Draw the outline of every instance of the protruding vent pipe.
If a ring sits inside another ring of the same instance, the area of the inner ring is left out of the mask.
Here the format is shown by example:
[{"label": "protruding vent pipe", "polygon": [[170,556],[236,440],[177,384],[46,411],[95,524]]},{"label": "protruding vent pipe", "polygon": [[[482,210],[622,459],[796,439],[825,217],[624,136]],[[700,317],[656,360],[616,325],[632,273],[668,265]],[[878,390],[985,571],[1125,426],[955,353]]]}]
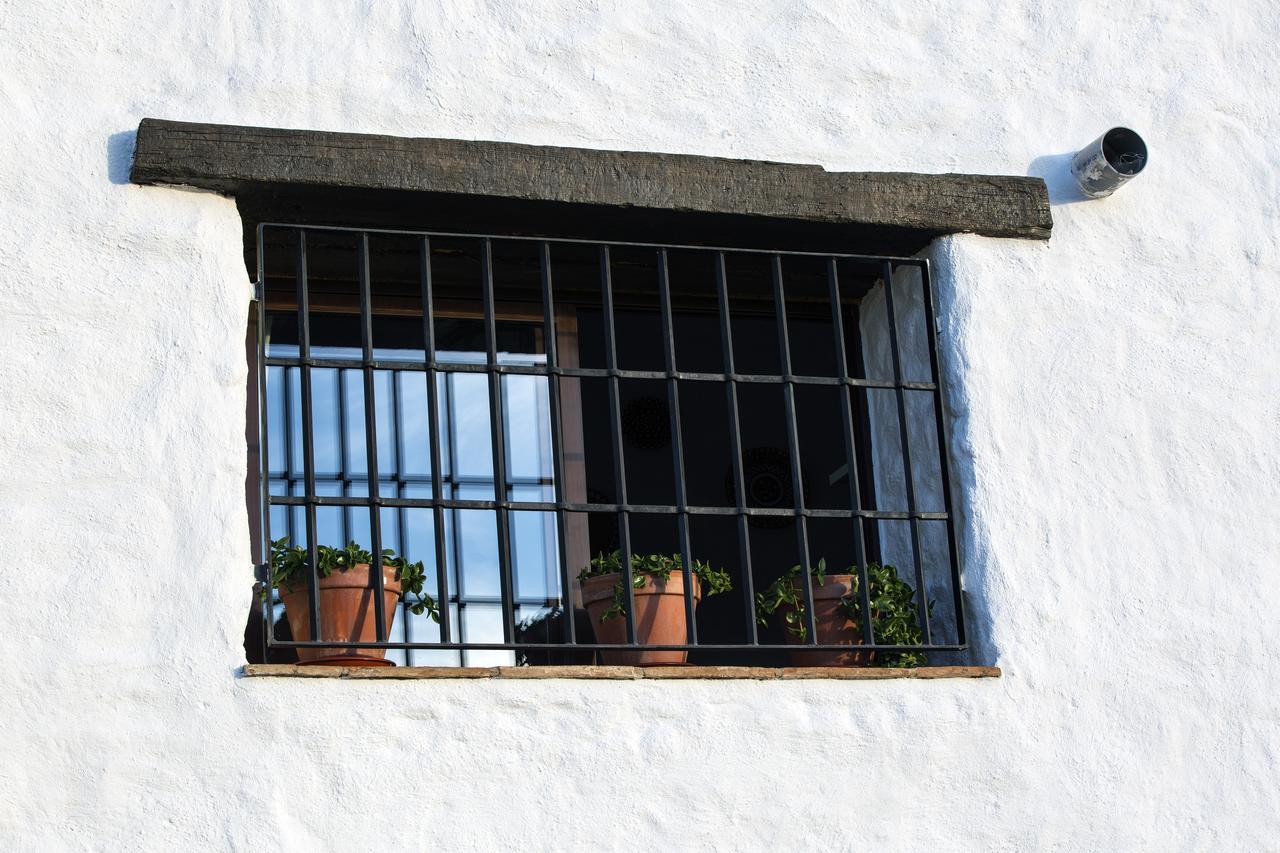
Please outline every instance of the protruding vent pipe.
[{"label": "protruding vent pipe", "polygon": [[1147,148],[1141,137],[1130,128],[1114,127],[1079,151],[1072,159],[1071,170],[1082,192],[1090,198],[1102,198],[1110,195],[1123,184],[1141,172],[1147,162]]}]

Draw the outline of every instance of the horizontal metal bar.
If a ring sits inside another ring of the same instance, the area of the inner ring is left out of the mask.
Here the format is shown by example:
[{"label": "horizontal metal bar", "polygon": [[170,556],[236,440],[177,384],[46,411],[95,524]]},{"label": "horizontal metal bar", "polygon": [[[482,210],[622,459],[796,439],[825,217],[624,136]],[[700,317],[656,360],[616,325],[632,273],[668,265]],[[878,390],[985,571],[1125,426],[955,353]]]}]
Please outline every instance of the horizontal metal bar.
[{"label": "horizontal metal bar", "polygon": [[484,500],[412,498],[324,496],[270,495],[270,504],[284,506],[372,506],[422,508],[442,507],[448,509],[486,510],[555,511],[673,515],[685,512],[696,515],[766,517],[805,517],[847,519],[856,517],[886,520],[907,520],[911,519],[945,521],[949,515],[939,512],[919,512],[806,508],[802,510],[777,508],[689,506],[684,508],[667,505],[582,503],[564,503],[549,501],[488,501]]},{"label": "horizontal metal bar", "polygon": [[[349,475],[339,471],[316,471],[316,480],[329,485],[341,485],[347,489],[359,484],[367,484],[368,476]],[[403,487],[413,486],[420,487],[433,486],[431,475],[380,474],[379,479],[380,484],[393,484]],[[444,482],[453,487],[473,485],[491,486],[493,482],[492,478],[487,476],[454,474],[444,478]],[[539,486],[552,486],[556,482],[550,477],[523,476],[519,477],[508,476],[507,482],[508,486],[534,487]],[[269,479],[276,481],[286,481],[293,485],[304,481],[304,475],[294,471],[275,469],[269,473]]]},{"label": "horizontal metal bar", "polygon": [[[489,364],[443,361],[431,362],[376,359],[369,363],[375,370],[418,372],[433,370],[448,373],[485,373],[586,378],[612,378],[665,381],[674,380],[705,382],[733,382],[751,384],[793,384],[856,387],[891,390],[901,388],[906,390],[933,391],[937,387],[931,382],[878,380],[848,377],[792,376],[757,374],[733,374],[675,371],[649,371],[622,369],[555,367],[537,365]],[[266,359],[268,367],[302,367],[345,369],[361,369],[366,365],[362,360],[313,357],[307,359],[284,356],[272,356]]]},{"label": "horizontal metal bar", "polygon": [[859,651],[894,652],[922,652],[963,651],[967,647],[958,645],[910,646],[888,645],[825,645],[813,644],[797,645],[763,644],[758,645],[732,644],[665,645],[627,644],[485,643],[460,643],[396,642],[378,643],[293,641],[273,640],[269,645],[281,648],[333,648],[439,650],[485,651],[544,649],[549,650],[615,651],[695,651],[708,650],[731,651],[797,651],[801,652],[822,651],[842,652]]},{"label": "horizontal metal bar", "polygon": [[[448,599],[450,604],[464,607],[475,606],[494,606],[502,604],[503,598],[499,595],[479,595],[471,593],[466,593],[460,601],[457,592],[450,592]],[[562,608],[564,602],[559,598],[554,598],[527,596],[516,596],[514,600],[516,605],[523,607],[544,607],[550,609]],[[264,564],[258,564],[254,567],[265,572],[268,567]],[[275,601],[280,601],[276,596]]]},{"label": "horizontal metal bar", "polygon": [[895,264],[921,266],[925,262],[920,258],[842,253],[799,251],[772,249],[616,241],[517,235],[403,230],[393,229],[363,228],[355,229],[349,226],[329,226],[279,222],[260,222],[260,229],[299,229],[318,232],[351,232],[355,230],[369,234],[438,238],[487,239],[555,244],[685,250],[747,254],[756,254],[832,258],[878,262],[889,261]]},{"label": "horizontal metal bar", "polygon": [[[481,605],[479,606],[498,605],[503,604],[503,597],[499,595],[478,595],[467,592],[460,601],[457,594],[451,594],[449,601],[454,604],[460,604],[464,606]],[[515,596],[514,601],[516,605],[527,607],[544,607],[552,609],[560,607],[562,603],[559,598],[543,598],[524,596]]]}]

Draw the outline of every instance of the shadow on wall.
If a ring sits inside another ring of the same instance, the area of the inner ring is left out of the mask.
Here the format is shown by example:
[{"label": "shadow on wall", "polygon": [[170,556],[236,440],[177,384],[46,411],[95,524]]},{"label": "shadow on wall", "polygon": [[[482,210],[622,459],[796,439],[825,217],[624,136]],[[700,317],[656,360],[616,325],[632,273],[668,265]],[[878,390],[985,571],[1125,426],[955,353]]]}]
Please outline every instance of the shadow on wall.
[{"label": "shadow on wall", "polygon": [[119,185],[130,183],[130,174],[136,143],[136,130],[129,130],[110,135],[107,139],[106,146],[108,180],[112,183]]},{"label": "shadow on wall", "polygon": [[1071,161],[1077,152],[1071,152],[1053,155],[1043,155],[1032,160],[1027,169],[1028,176],[1042,178],[1047,185],[1050,205],[1064,205],[1090,200],[1080,189],[1071,171]]}]

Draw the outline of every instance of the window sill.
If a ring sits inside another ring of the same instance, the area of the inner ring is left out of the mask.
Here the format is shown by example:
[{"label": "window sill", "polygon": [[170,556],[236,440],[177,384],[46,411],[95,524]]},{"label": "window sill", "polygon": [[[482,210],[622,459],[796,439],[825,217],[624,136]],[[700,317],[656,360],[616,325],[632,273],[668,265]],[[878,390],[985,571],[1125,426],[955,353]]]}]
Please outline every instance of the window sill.
[{"label": "window sill", "polygon": [[999,678],[1002,673],[998,667],[982,666],[951,666],[904,668],[852,668],[830,667],[777,668],[767,667],[697,666],[649,667],[568,665],[564,666],[434,667],[377,667],[301,666],[293,664],[247,664],[241,672],[246,677],[279,677],[393,680],[442,679],[567,679],[612,680],[669,679],[692,680],[740,679],[749,680],[871,680],[896,679]]}]

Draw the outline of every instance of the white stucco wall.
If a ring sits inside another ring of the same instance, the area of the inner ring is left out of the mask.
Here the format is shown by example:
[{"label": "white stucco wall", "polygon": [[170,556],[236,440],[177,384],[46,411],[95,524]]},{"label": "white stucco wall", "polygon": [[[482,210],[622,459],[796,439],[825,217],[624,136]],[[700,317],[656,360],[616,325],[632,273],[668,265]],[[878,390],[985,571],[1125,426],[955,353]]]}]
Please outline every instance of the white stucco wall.
[{"label": "white stucco wall", "polygon": [[[996,3],[947,4],[464,2],[299,4],[0,2],[0,521],[4,687],[0,692],[0,848],[13,849],[676,849],[1089,850],[1260,850],[1280,848],[1280,667],[1275,656],[1280,528],[1279,94],[1274,60],[1280,13],[1270,2]],[[131,132],[142,117],[683,152],[822,163],[829,168],[1043,174],[1057,202],[1049,244],[959,237],[934,246],[968,589],[980,659],[1005,668],[1000,681],[754,683],[522,681],[352,683],[238,678],[250,550],[243,498],[246,280],[235,204],[217,196],[126,184]],[[1147,172],[1108,201],[1069,203],[1066,155],[1114,123],[1142,131],[1153,152]]]}]

